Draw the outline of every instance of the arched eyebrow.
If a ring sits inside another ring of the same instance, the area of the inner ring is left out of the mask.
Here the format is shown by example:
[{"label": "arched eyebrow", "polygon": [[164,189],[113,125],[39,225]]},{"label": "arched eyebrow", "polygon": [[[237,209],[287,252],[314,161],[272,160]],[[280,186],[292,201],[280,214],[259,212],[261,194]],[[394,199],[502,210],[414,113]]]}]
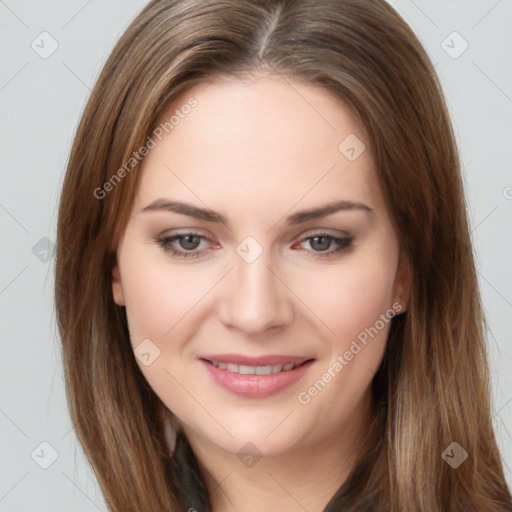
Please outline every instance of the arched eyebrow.
[{"label": "arched eyebrow", "polygon": [[[225,216],[208,208],[203,208],[184,202],[160,198],[154,201],[142,209],[141,212],[158,211],[168,211],[179,214],[214,223],[219,223],[228,226],[228,222]],[[321,218],[330,215],[339,211],[347,211],[358,210],[369,214],[373,214],[373,209],[361,202],[345,200],[340,200],[315,208],[300,211],[292,214],[285,219],[286,223],[290,225],[294,225]]]}]

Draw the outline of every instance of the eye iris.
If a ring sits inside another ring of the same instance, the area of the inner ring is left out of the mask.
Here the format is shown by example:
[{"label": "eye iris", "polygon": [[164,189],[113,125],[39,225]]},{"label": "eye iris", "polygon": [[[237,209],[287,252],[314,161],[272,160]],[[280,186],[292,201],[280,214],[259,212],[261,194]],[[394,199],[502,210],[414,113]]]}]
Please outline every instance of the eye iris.
[{"label": "eye iris", "polygon": [[193,235],[186,235],[179,238],[179,244],[183,250],[192,250],[196,249],[199,245],[201,240],[200,237]]},{"label": "eye iris", "polygon": [[330,248],[331,242],[332,241],[329,237],[323,236],[316,236],[318,237],[313,237],[310,242],[312,248],[317,251],[324,251]]}]

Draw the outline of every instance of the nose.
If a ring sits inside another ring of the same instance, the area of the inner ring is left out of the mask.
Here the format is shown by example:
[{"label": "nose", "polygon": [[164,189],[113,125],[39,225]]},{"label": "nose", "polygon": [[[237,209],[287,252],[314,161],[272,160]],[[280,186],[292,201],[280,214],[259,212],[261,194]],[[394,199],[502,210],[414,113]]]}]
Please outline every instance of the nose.
[{"label": "nose", "polygon": [[235,267],[226,278],[219,304],[219,316],[224,325],[228,327],[252,336],[267,332],[271,328],[283,327],[290,324],[294,315],[291,295],[270,265],[271,263],[264,253],[255,261],[250,264],[237,256]]}]

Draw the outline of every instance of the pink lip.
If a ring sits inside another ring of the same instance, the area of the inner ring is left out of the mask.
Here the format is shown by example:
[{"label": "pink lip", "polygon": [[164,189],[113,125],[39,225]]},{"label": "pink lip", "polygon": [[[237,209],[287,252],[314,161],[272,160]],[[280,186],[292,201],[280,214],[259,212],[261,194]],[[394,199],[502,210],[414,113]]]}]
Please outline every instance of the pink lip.
[{"label": "pink lip", "polygon": [[[201,358],[200,361],[209,373],[213,380],[223,388],[239,396],[247,398],[263,398],[271,396],[292,385],[302,378],[314,361],[309,358],[301,358],[286,356],[267,356],[260,358],[249,358],[245,356],[234,356],[226,358],[226,354],[222,356],[211,356],[213,359],[205,358]],[[293,369],[269,375],[244,375],[217,368],[210,362],[212,359],[217,362],[221,362],[237,364],[245,364],[251,366],[265,366],[271,364],[284,364],[292,362],[300,365]]]}]

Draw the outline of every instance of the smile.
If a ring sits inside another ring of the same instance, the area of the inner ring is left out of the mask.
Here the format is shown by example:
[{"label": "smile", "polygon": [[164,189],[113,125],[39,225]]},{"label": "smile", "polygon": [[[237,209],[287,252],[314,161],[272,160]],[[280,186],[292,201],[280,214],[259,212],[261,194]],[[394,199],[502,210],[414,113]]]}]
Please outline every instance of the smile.
[{"label": "smile", "polygon": [[244,355],[226,354],[215,356],[206,356],[199,359],[212,381],[223,389],[244,398],[265,398],[278,393],[290,387],[299,381],[314,363],[313,358],[280,355],[274,356],[249,357]]},{"label": "smile", "polygon": [[293,363],[289,363],[282,365],[251,366],[245,365],[240,365],[231,363],[215,362],[210,363],[219,369],[244,375],[269,375],[291,370],[299,366]]}]

